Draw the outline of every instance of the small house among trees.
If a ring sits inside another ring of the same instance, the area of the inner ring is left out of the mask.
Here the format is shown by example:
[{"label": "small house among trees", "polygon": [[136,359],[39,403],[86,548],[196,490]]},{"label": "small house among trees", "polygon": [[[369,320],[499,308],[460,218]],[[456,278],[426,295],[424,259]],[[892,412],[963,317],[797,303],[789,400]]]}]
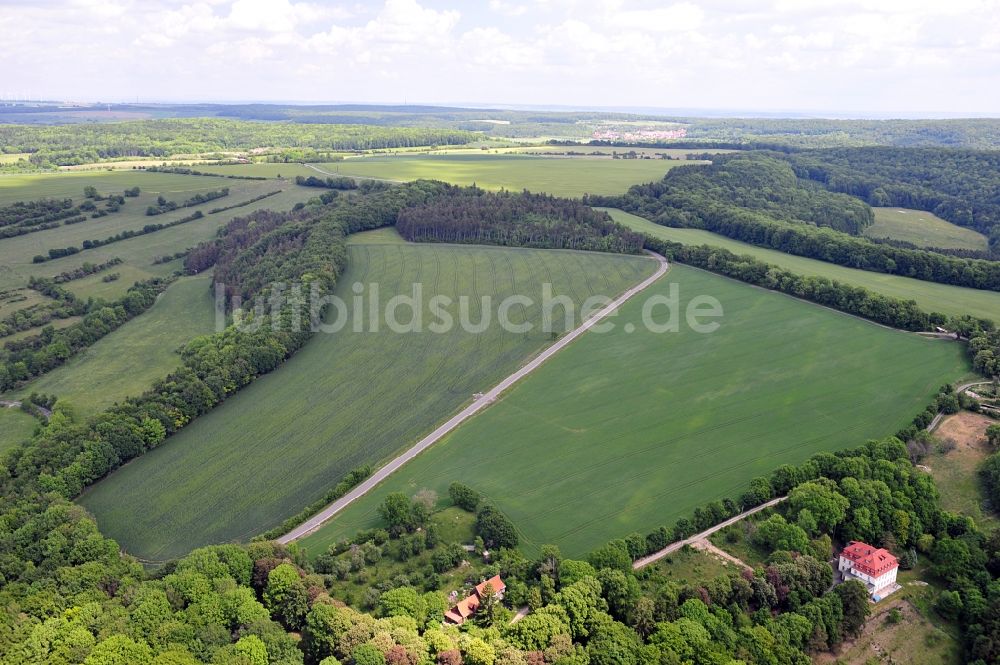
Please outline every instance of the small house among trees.
[{"label": "small house among trees", "polygon": [[481,605],[487,602],[496,602],[502,599],[506,586],[499,575],[495,576],[477,585],[472,594],[460,601],[445,613],[445,622],[456,625],[461,625],[467,619],[478,611]]},{"label": "small house among trees", "polygon": [[897,590],[896,578],[899,565],[896,557],[886,550],[874,547],[859,541],[852,541],[840,552],[838,568],[843,581],[855,579],[864,584],[872,600],[876,602]]}]

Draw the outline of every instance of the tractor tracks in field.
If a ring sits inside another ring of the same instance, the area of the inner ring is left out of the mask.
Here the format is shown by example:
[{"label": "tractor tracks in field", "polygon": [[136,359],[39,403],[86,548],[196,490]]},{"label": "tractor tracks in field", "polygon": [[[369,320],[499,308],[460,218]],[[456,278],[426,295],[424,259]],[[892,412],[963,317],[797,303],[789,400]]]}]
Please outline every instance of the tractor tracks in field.
[{"label": "tractor tracks in field", "polygon": [[408,449],[377,470],[373,474],[342,497],[276,540],[284,544],[297,540],[315,531],[352,503],[366,494],[413,458],[436,443],[463,423],[498,399],[501,394],[539,367],[546,361],[608,316],[615,312],[630,299],[656,282],[670,269],[666,257],[646,250],[659,263],[657,270],[650,276],[628,290],[550,346],[487,392],[480,395],[470,404]]}]

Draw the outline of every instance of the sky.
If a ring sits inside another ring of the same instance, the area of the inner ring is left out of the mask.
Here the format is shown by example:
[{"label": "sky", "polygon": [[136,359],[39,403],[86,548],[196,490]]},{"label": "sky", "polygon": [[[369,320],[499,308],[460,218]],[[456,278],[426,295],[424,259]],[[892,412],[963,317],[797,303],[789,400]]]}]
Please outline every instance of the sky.
[{"label": "sky", "polygon": [[87,101],[282,101],[677,108],[810,112],[1000,114],[1000,0],[709,0],[670,2],[611,0],[372,0],[365,2],[273,0],[0,0],[0,100],[15,97]]}]

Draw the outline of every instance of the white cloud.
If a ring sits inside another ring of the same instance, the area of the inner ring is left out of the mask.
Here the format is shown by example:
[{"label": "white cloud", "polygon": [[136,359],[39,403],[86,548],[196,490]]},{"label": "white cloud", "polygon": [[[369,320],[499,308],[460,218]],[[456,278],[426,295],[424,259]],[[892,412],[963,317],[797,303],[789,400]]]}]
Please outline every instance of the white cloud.
[{"label": "white cloud", "polygon": [[[678,0],[659,3],[647,0],[492,0],[488,3],[466,3],[453,0],[135,0],[1,0],[0,27],[6,46],[0,53],[1,88],[38,90],[42,96],[76,98],[113,95],[211,99],[281,98],[285,99],[398,101],[404,96],[426,102],[539,103],[748,107],[798,109],[845,108],[1000,111],[1000,37],[995,16],[1000,15],[1000,0]],[[86,83],[98,74],[108,83],[98,91]]]}]

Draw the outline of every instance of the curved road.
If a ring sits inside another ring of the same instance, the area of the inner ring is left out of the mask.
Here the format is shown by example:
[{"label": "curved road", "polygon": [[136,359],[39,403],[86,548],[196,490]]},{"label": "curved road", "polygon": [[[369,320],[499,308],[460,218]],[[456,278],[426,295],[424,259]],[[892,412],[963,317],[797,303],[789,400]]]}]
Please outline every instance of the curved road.
[{"label": "curved road", "polygon": [[505,391],[624,304],[628,300],[654,283],[668,271],[669,265],[664,256],[646,251],[660,263],[655,273],[630,289],[543,351],[539,355],[505,379],[407,450],[395,458],[349,492],[300,525],[276,540],[281,543],[289,543],[313,532],[353,502],[368,492],[406,463],[494,401]]},{"label": "curved road", "polygon": [[[972,386],[988,384],[992,383],[992,381],[973,381],[975,382],[970,382],[960,385],[955,388],[955,395],[960,394]],[[927,432],[932,432],[938,425],[945,415],[943,412],[939,412],[932,421],[926,428]]]}]

